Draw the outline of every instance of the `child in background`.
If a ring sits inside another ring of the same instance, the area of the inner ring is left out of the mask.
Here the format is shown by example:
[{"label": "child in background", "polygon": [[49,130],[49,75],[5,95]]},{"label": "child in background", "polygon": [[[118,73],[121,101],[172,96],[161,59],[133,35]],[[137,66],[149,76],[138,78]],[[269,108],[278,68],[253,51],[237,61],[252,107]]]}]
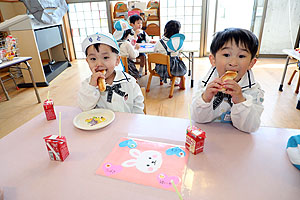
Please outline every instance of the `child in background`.
[{"label": "child in background", "polygon": [[[143,29],[142,31],[143,22],[143,18],[139,15],[135,14],[135,15],[130,16],[129,20],[130,22],[130,24],[133,28],[134,33],[134,37],[136,41],[136,43],[155,43],[155,41],[152,41],[148,35]],[[140,53],[138,58],[140,59],[140,64],[139,73],[141,77],[143,72],[144,67],[146,64],[146,57],[145,53]]]},{"label": "child in background", "polygon": [[[251,69],[256,62],[256,58],[255,58],[258,47],[258,39],[253,33],[247,30],[236,28],[228,28],[215,34],[210,49],[211,53],[209,57],[212,66],[205,78],[199,82],[199,87],[193,97],[192,104],[192,119],[199,123],[204,123],[219,120],[222,122],[232,122],[233,126],[242,131],[247,132],[252,132],[257,130],[260,125],[260,118],[264,108],[262,104],[264,97],[264,91],[261,89],[259,84],[255,81],[253,73]],[[228,71],[233,71],[237,76],[232,80],[222,80],[222,76]]]},{"label": "child in background", "polygon": [[[170,62],[171,74],[175,76],[184,76],[186,73],[186,67],[184,63],[178,58],[179,52],[179,51],[182,47],[185,38],[184,35],[180,34],[179,33],[181,26],[180,22],[175,20],[170,20],[165,26],[164,30],[164,34],[162,38],[157,43],[154,48],[154,52],[156,53],[160,53],[170,55]],[[161,81],[167,82],[168,74],[167,70],[167,66],[163,65],[159,65],[157,64],[155,68],[155,70],[160,76],[161,77]],[[182,81],[180,81],[176,80],[175,86],[178,86],[182,89],[184,89]],[[172,58],[176,58],[177,59],[172,59]]]},{"label": "child in background", "polygon": [[[120,112],[138,113],[142,114],[144,106],[143,102],[144,98],[140,88],[133,77],[125,72],[114,69],[120,62],[119,47],[113,36],[109,33],[101,34],[95,34],[87,37],[82,43],[82,49],[85,53],[87,57],[86,60],[92,73],[90,77],[83,81],[78,96],[78,101],[80,108],[84,111],[90,110],[96,108],[104,108]],[[99,91],[97,82],[99,78],[105,79],[106,85],[106,89],[103,93]],[[106,73],[102,73],[103,69]]]},{"label": "child in background", "polygon": [[129,74],[133,76],[136,79],[140,78],[140,76],[138,70],[136,69],[135,62],[136,57],[138,57],[139,53],[138,48],[139,50],[139,45],[134,43],[134,45],[132,42],[134,33],[132,28],[128,23],[128,22],[123,19],[121,19],[114,24],[114,27],[116,30],[113,35],[118,42],[120,48],[120,52],[121,56],[123,56],[127,57],[128,65],[128,70]]}]

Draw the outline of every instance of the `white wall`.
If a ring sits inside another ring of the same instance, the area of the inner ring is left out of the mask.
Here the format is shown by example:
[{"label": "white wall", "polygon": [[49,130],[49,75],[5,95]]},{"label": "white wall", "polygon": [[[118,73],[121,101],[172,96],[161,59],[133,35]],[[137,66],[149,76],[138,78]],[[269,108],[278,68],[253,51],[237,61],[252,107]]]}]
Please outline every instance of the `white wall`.
[{"label": "white wall", "polygon": [[283,54],[281,49],[289,49],[294,47],[295,42],[298,29],[300,22],[300,0],[269,0],[267,10],[264,28],[262,38],[261,46],[260,50],[260,54]]}]

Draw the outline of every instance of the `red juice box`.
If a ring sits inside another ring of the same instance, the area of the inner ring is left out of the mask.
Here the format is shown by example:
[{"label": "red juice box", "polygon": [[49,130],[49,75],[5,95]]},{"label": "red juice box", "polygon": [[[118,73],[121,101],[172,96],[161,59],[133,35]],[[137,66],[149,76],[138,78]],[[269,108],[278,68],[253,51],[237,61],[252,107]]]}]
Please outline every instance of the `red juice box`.
[{"label": "red juice box", "polygon": [[205,137],[206,139],[206,133],[202,130],[201,129],[196,127],[197,126],[192,126],[192,129],[190,126],[187,128],[186,141],[185,146],[189,151],[195,155],[201,152],[203,152]]},{"label": "red juice box", "polygon": [[56,117],[53,105],[54,105],[53,101],[52,99],[48,99],[46,100],[45,100],[43,105],[45,112],[46,117],[48,121],[51,120],[56,119]]},{"label": "red juice box", "polygon": [[45,141],[49,155],[51,160],[58,161],[64,161],[69,154],[69,150],[68,149],[66,140],[65,136],[51,135],[50,135],[43,138]]}]

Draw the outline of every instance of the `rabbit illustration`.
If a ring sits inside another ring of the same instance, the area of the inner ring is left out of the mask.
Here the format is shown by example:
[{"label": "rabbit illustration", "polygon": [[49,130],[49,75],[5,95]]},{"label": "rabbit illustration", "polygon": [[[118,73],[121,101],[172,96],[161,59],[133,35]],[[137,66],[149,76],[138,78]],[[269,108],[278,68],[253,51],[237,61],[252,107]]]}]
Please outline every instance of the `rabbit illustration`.
[{"label": "rabbit illustration", "polygon": [[162,156],[160,152],[152,150],[149,150],[142,152],[137,149],[131,149],[129,152],[132,157],[137,158],[135,159],[131,159],[123,162],[122,165],[124,167],[134,167],[134,166],[140,171],[146,173],[152,173],[156,171],[161,167],[162,163]]}]

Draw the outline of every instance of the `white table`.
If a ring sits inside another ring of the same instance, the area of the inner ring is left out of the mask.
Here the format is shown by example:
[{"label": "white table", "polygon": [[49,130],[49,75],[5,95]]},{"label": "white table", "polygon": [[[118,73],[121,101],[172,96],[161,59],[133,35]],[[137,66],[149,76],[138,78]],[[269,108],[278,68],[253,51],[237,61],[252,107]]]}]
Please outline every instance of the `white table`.
[{"label": "white table", "polygon": [[[39,104],[40,102],[41,104],[41,100],[37,89],[36,83],[34,77],[32,73],[32,71],[31,67],[27,61],[32,59],[32,57],[15,57],[13,60],[9,61],[5,61],[0,64],[0,69],[6,68],[8,67],[21,69],[28,70],[29,73],[31,78],[32,82],[36,95]],[[2,82],[1,81],[1,85],[3,89],[7,99],[9,100],[9,96]],[[27,67],[28,68],[23,68],[19,66],[15,66],[21,63],[24,63]]]},{"label": "white table", "polygon": [[[47,121],[43,112],[0,140],[0,160],[1,164],[0,177],[0,188],[4,189],[4,200],[30,200],[34,199],[53,200],[81,200],[100,199],[117,200],[121,199],[158,200],[174,200],[178,199],[175,192],[155,188],[97,175],[95,173],[102,162],[111,151],[120,138],[128,135],[128,133],[150,135],[154,132],[164,135],[175,135],[185,137],[186,129],[190,124],[189,120],[185,119],[126,113],[116,113],[116,118],[111,124],[104,128],[92,131],[85,131],[75,128],[72,123],[73,118],[80,112],[80,108],[64,106],[55,106],[55,110],[62,113],[62,135],[66,136],[68,146],[70,154],[64,162],[50,160],[43,137],[52,134],[58,134],[58,120]],[[218,200],[222,199],[235,200],[268,200],[299,199],[300,195],[300,172],[290,163],[286,151],[286,145],[289,137],[298,134],[300,130],[262,127],[254,133],[248,134],[235,129],[231,124],[220,123],[194,124],[207,132],[203,153],[196,155],[190,154],[187,167],[186,175],[183,181],[182,192],[185,200]]]},{"label": "white table", "polygon": [[[286,54],[287,54],[286,64],[285,65],[281,81],[279,89],[279,91],[283,91],[283,85],[287,69],[288,65],[290,64],[294,64],[300,62],[300,53],[296,51],[293,49],[283,49],[282,51]],[[296,108],[300,110],[300,98],[299,96],[298,102]],[[297,60],[297,62],[291,63],[289,62],[291,58],[293,58]]]},{"label": "white table", "polygon": [[[195,44],[189,43],[184,43],[183,48],[180,52],[185,57],[188,59],[189,63],[188,76],[191,76],[191,88],[193,88],[194,82],[194,53],[199,51],[199,48],[194,45]],[[141,46],[140,47],[139,52],[142,53],[152,53],[154,52],[154,48],[155,44],[149,43],[143,43],[139,45]],[[186,54],[184,53],[188,53],[188,57]]]}]

